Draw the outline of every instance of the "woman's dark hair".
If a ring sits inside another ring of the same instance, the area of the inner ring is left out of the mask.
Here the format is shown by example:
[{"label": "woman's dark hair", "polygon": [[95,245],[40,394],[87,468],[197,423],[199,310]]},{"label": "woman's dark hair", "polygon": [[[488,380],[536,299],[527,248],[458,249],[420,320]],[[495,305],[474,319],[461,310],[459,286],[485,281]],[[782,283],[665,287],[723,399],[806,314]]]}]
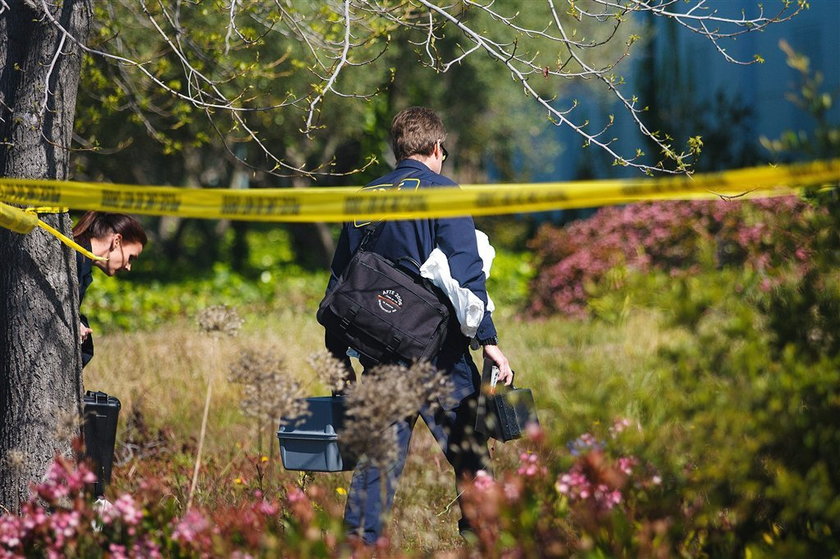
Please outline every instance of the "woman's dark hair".
[{"label": "woman's dark hair", "polygon": [[104,238],[111,234],[119,233],[126,243],[139,243],[144,246],[147,242],[147,236],[140,222],[134,217],[124,214],[89,211],[83,214],[72,230],[73,237],[77,241],[88,241],[93,238]]}]

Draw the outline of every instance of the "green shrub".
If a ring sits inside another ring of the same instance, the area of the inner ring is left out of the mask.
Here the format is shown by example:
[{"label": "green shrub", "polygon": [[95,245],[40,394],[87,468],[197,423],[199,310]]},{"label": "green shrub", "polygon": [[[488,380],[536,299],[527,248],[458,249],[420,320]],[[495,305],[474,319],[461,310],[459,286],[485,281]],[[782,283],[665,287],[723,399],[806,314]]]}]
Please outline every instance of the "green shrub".
[{"label": "green shrub", "polygon": [[498,308],[515,310],[523,308],[528,304],[529,290],[529,284],[533,277],[533,267],[529,253],[512,252],[496,247],[496,254],[487,283],[488,293]]},{"label": "green shrub", "polygon": [[[668,516],[677,532],[693,535],[683,551],[714,556],[829,556],[840,552],[840,403],[840,355],[837,344],[840,296],[836,273],[787,274],[778,286],[762,292],[760,279],[752,274],[730,271],[675,279],[662,274],[629,276],[624,288],[601,296],[592,303],[597,312],[612,319],[633,312],[633,304],[656,304],[671,335],[658,347],[658,397],[639,400],[638,414],[655,434],[648,434],[648,447],[639,453],[661,468],[667,484],[678,498]],[[668,510],[668,498],[658,504]]]},{"label": "green shrub", "polygon": [[[290,308],[314,315],[328,280],[328,271],[309,272],[287,261],[283,251],[285,244],[281,243],[277,251],[259,249],[250,251],[249,271],[236,272],[227,264],[218,261],[209,272],[177,279],[148,279],[148,274],[138,279],[128,275],[117,278],[94,272],[94,281],[87,293],[81,311],[88,317],[94,330],[98,332],[121,330],[145,330],[155,328],[176,319],[194,316],[198,311],[211,305],[224,304],[247,311],[265,312],[271,310]],[[527,255],[498,249],[487,288],[498,308],[514,310],[525,305],[528,297],[528,284],[534,274]],[[267,235],[264,240],[271,241],[274,237]]]},{"label": "green shrub", "polygon": [[173,320],[194,316],[198,311],[211,305],[224,304],[248,311],[263,312],[285,308],[308,309],[314,314],[327,282],[326,274],[312,274],[290,266],[265,270],[255,278],[233,271],[225,264],[217,263],[208,275],[164,283],[156,280],[146,283],[131,281],[130,277],[120,278],[107,277],[96,272],[94,281],[86,295],[81,311],[87,315],[95,332],[122,330],[142,330],[156,328]]}]

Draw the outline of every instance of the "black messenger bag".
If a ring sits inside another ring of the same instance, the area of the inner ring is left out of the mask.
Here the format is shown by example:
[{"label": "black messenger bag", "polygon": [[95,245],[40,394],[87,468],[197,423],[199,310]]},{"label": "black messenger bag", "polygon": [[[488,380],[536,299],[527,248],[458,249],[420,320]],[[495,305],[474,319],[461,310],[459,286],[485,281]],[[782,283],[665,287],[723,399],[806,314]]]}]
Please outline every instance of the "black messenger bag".
[{"label": "black messenger bag", "polygon": [[331,334],[343,340],[347,345],[373,361],[400,360],[408,361],[433,359],[439,351],[447,334],[450,312],[445,294],[424,278],[376,253],[364,250],[368,235],[331,291],[327,293],[319,306],[316,319]]},{"label": "black messenger bag", "polygon": [[[394,262],[377,253],[365,249],[382,225],[369,224],[358,249],[337,281],[321,302],[316,316],[318,321],[331,336],[335,336],[367,358],[376,362],[430,360],[437,355],[446,337],[451,314],[447,295],[419,274],[420,264],[408,257]],[[397,190],[410,173],[392,183]]]}]

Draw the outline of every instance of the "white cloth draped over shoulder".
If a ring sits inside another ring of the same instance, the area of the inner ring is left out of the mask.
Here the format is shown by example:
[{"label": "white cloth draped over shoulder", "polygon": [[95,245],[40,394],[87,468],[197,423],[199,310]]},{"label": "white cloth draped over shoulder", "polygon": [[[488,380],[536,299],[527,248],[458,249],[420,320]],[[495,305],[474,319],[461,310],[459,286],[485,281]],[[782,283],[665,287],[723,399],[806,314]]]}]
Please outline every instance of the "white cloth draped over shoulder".
[{"label": "white cloth draped over shoulder", "polygon": [[[469,338],[473,338],[484,315],[485,309],[484,302],[470,290],[462,287],[452,276],[447,258],[439,248],[435,248],[420,268],[421,276],[428,279],[435,285],[444,291],[452,303],[463,334]],[[481,231],[476,230],[476,239],[479,254],[482,260],[482,267],[486,278],[489,278],[492,262],[495,257],[495,250],[489,242],[487,235]],[[488,293],[486,309],[491,313],[494,309],[494,305]]]}]

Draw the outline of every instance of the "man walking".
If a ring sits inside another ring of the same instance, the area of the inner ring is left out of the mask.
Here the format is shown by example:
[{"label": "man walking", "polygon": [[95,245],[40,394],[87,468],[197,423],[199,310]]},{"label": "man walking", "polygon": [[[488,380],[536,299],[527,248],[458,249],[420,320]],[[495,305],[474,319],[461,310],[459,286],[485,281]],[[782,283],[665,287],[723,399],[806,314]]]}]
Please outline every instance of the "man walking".
[{"label": "man walking", "polygon": [[[459,483],[473,479],[478,471],[488,469],[487,441],[485,436],[475,432],[475,404],[480,386],[480,374],[469,352],[470,341],[457,329],[451,329],[433,364],[448,377],[451,392],[448,404],[433,411],[425,407],[397,424],[397,459],[386,472],[368,463],[360,465],[354,473],[345,510],[345,521],[348,531],[362,538],[366,544],[374,544],[383,532],[382,515],[391,507],[398,479],[404,467],[413,426],[418,416],[423,419],[437,440],[454,470]],[[367,248],[392,260],[408,257],[419,263],[425,262],[436,246],[446,255],[452,276],[462,288],[470,291],[487,305],[486,281],[477,247],[474,223],[471,217],[387,221],[378,225],[375,242]],[[440,118],[431,109],[411,106],[395,116],[391,128],[392,147],[398,164],[392,172],[371,183],[368,187],[397,188],[428,188],[457,186],[455,182],[440,174],[448,154],[444,146],[446,131]],[[500,370],[499,381],[510,385],[512,373],[507,359],[497,344],[497,333],[489,311],[485,311],[474,340],[483,347],[484,357],[496,363]],[[365,224],[347,223],[343,228],[331,266],[330,289],[362,242],[366,232]],[[327,333],[326,346],[336,357],[349,364],[346,344]],[[470,528],[463,517],[459,522],[461,533]],[[361,363],[367,369],[375,365],[362,358]]]}]

